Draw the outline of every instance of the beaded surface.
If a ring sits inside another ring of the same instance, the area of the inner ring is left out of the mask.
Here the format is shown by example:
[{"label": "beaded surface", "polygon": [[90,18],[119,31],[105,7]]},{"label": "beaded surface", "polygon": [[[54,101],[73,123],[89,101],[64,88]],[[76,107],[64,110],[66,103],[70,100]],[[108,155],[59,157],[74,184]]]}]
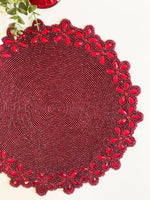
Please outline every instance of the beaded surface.
[{"label": "beaded surface", "polygon": [[11,185],[15,187],[22,185],[25,187],[35,187],[38,194],[43,196],[49,190],[54,190],[62,187],[65,193],[69,194],[84,183],[88,182],[92,185],[96,185],[105,172],[111,168],[116,169],[120,169],[120,160],[127,148],[135,144],[133,133],[137,125],[143,118],[142,114],[136,110],[137,100],[137,96],[140,92],[140,87],[132,85],[129,72],[130,64],[126,61],[120,61],[114,49],[115,45],[114,41],[110,40],[104,42],[99,36],[95,34],[93,26],[89,25],[82,29],[77,28],[72,25],[69,20],[63,19],[59,25],[45,26],[43,22],[39,20],[40,31],[37,30],[34,24],[26,29],[23,34],[15,42],[9,28],[0,48],[0,142],[0,170],[9,176]]},{"label": "beaded surface", "polygon": [[30,0],[30,3],[33,5],[37,5],[38,8],[48,8],[53,6],[57,4],[60,0]]}]

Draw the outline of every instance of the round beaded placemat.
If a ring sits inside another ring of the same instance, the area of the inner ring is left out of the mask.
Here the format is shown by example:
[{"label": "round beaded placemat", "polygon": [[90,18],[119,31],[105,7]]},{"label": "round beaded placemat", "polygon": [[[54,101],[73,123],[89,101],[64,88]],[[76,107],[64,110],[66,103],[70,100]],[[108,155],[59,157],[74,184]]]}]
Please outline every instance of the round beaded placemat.
[{"label": "round beaded placemat", "polygon": [[57,4],[60,0],[29,0],[32,5],[37,5],[38,8],[48,8],[53,6]]},{"label": "round beaded placemat", "polygon": [[3,40],[3,45],[0,46],[0,149],[1,153],[0,160],[0,170],[9,176],[11,185],[15,187],[22,185],[26,187],[35,187],[38,194],[43,196],[49,190],[54,190],[58,188],[63,188],[65,193],[72,193],[74,189],[80,187],[84,183],[88,182],[93,185],[97,184],[100,177],[104,175],[106,171],[112,168],[117,170],[120,166],[120,159],[123,155],[127,147],[135,145],[135,140],[133,134],[138,122],[142,120],[142,114],[136,110],[137,100],[137,96],[140,92],[139,86],[133,86],[130,79],[129,70],[130,66],[128,62],[119,60],[114,50],[115,44],[111,39],[105,42],[97,35],[95,35],[93,26],[87,26],[82,30],[71,25],[70,21],[64,19],[59,25],[45,26],[42,21],[38,20],[40,31],[33,25],[25,30],[23,34],[15,42],[9,28],[7,31],[7,35]]}]

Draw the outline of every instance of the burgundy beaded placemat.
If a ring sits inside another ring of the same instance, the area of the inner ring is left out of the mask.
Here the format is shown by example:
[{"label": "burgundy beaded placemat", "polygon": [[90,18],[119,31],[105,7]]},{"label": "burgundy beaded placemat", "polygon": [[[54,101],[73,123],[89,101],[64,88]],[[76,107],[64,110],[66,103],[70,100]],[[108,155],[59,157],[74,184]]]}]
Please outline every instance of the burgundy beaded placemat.
[{"label": "burgundy beaded placemat", "polygon": [[129,70],[130,66],[128,62],[119,60],[114,50],[115,44],[111,39],[105,42],[97,35],[95,35],[93,26],[87,26],[83,29],[73,27],[69,21],[65,19],[59,25],[45,26],[42,21],[38,20],[40,24],[40,31],[33,25],[27,28],[17,41],[14,41],[9,28],[0,48],[0,153],[0,171],[6,173],[10,178],[10,184],[15,187],[22,185],[25,187],[35,187],[38,194],[43,196],[49,190],[54,190],[58,188],[63,188],[64,192],[69,194],[84,183],[88,182],[93,185],[97,184],[100,177],[104,175],[109,168],[120,169],[120,160],[127,148],[134,145],[135,141],[133,134],[138,122],[142,120],[142,114],[136,110],[137,100],[137,96],[140,92],[139,86],[133,86],[130,79]]},{"label": "burgundy beaded placemat", "polygon": [[32,5],[37,5],[38,8],[48,8],[53,6],[57,4],[60,0],[29,0]]}]

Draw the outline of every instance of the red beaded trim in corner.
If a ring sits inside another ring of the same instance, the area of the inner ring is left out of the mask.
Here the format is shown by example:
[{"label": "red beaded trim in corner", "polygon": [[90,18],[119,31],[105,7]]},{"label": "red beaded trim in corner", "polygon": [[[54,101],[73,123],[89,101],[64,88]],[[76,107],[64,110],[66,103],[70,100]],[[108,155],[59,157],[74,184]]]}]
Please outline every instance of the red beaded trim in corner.
[{"label": "red beaded trim in corner", "polygon": [[[0,171],[6,173],[11,178],[10,182],[12,186],[16,187],[22,185],[25,187],[35,187],[38,194],[43,196],[49,190],[54,190],[58,188],[63,188],[65,192],[69,194],[73,192],[75,188],[82,186],[82,184],[88,182],[93,185],[97,184],[99,180],[99,177],[103,176],[109,168],[118,169],[120,168],[120,159],[123,155],[127,147],[135,145],[135,140],[132,134],[137,125],[143,118],[142,114],[136,110],[137,96],[140,92],[140,88],[132,85],[128,71],[130,67],[129,63],[125,61],[121,62],[117,57],[116,53],[114,50],[115,42],[111,40],[104,42],[94,32],[94,28],[91,26],[86,26],[83,30],[72,26],[69,20],[63,20],[59,25],[45,26],[42,21],[39,20],[40,26],[40,31],[37,31],[33,23],[32,27],[27,28],[21,36],[16,40],[14,40],[9,28],[7,32],[8,36],[3,39],[3,45],[0,46],[0,69],[3,68],[3,59],[9,59],[14,53],[18,53],[23,49],[35,45],[39,42],[44,45],[49,42],[49,34],[52,33],[55,43],[58,44],[63,42],[66,47],[70,45],[74,46],[78,49],[83,47],[88,55],[89,54],[96,60],[94,61],[103,65],[107,63],[108,68],[106,70],[108,76],[111,76],[119,97],[118,102],[121,108],[117,111],[121,116],[120,120],[116,122],[116,127],[114,131],[117,135],[117,137],[113,138],[109,141],[107,141],[105,153],[104,151],[102,155],[97,154],[95,158],[91,162],[87,168],[81,167],[77,169],[74,169],[68,174],[64,172],[60,174],[50,174],[46,176],[41,172],[38,174],[34,174],[33,170],[24,171],[24,165],[17,160],[7,157],[7,153],[2,148],[0,160]],[[126,110],[123,105],[127,103],[129,108]],[[26,43],[26,38],[31,41],[30,45]],[[126,124],[128,128],[124,129],[124,124]],[[4,46],[7,51],[2,50]],[[122,86],[118,83],[123,83],[123,86]]]}]

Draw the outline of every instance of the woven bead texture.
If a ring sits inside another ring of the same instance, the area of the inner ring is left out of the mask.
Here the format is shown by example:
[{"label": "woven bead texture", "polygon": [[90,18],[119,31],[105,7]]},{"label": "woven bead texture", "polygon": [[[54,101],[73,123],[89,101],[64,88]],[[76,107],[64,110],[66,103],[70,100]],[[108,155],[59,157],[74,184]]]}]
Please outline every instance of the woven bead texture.
[{"label": "woven bead texture", "polygon": [[99,36],[95,34],[93,26],[87,26],[82,30],[71,25],[70,21],[63,19],[59,25],[45,26],[43,22],[38,20],[40,28],[38,32],[34,21],[31,27],[28,27],[18,39],[14,40],[10,27],[7,31],[7,36],[2,39],[3,43],[0,47],[0,171],[6,173],[10,178],[10,184],[15,187],[22,185],[25,187],[34,187],[39,195],[44,195],[49,190],[54,190],[62,187],[65,193],[69,194],[84,183],[88,182],[92,185],[96,185],[105,172],[111,168],[116,169],[120,169],[120,160],[127,148],[135,144],[135,140],[133,134],[138,122],[142,120],[142,114],[136,110],[137,100],[137,96],[140,92],[139,86],[133,86],[130,79],[129,70],[130,66],[128,62],[119,60],[114,49],[115,45],[114,41],[110,40],[104,42]]},{"label": "woven bead texture", "polygon": [[48,8],[53,6],[57,4],[60,0],[29,0],[32,5],[37,5],[38,8]]}]

